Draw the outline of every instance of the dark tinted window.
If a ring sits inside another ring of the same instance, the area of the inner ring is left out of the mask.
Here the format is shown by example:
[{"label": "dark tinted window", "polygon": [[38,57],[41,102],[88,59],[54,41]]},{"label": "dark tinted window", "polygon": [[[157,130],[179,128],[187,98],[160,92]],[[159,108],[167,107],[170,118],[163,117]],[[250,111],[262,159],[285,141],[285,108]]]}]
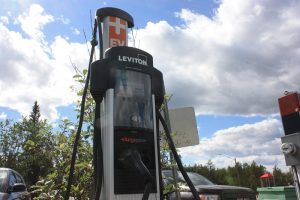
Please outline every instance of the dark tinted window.
[{"label": "dark tinted window", "polygon": [[[211,181],[199,174],[195,173],[188,172],[188,175],[194,185],[213,185],[215,184],[211,182]],[[181,173],[179,175],[180,179],[184,180],[182,179],[184,179]]]},{"label": "dark tinted window", "polygon": [[9,175],[9,182],[8,180],[9,186],[13,186],[16,182],[17,184],[17,180],[15,175],[13,175],[15,174],[11,172]]},{"label": "dark tinted window", "polygon": [[[187,173],[189,177],[194,185],[214,185],[214,183],[213,183],[209,180],[203,176],[202,175],[195,173],[189,172]],[[173,178],[172,171],[168,170],[167,171],[163,171],[163,175],[165,176],[167,184],[168,183],[173,182]],[[181,182],[185,182],[185,181],[181,173],[179,171],[178,174],[178,181]]]},{"label": "dark tinted window", "polygon": [[168,171],[163,171],[162,174],[163,174],[163,178],[164,184],[167,184],[165,185],[170,184],[174,184],[174,180],[172,171],[170,170],[166,170]]},{"label": "dark tinted window", "polygon": [[18,183],[23,183],[24,185],[22,178],[19,176],[21,175],[15,174],[17,182]]}]

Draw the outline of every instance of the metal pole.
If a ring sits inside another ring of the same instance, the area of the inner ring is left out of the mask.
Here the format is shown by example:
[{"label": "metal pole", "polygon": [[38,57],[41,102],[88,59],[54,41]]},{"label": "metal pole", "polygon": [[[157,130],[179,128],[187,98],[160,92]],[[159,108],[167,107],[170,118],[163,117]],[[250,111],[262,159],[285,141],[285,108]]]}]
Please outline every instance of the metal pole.
[{"label": "metal pole", "polygon": [[234,158],[229,156],[225,154],[219,154],[217,155],[222,155],[233,160],[234,160],[235,166],[237,173],[237,177],[238,185],[241,186],[240,175],[237,164],[236,157],[234,157]]},{"label": "metal pole", "polygon": [[234,158],[235,166],[235,167],[237,171],[237,173],[238,185],[241,186],[240,175],[239,170],[237,164],[236,158]]}]

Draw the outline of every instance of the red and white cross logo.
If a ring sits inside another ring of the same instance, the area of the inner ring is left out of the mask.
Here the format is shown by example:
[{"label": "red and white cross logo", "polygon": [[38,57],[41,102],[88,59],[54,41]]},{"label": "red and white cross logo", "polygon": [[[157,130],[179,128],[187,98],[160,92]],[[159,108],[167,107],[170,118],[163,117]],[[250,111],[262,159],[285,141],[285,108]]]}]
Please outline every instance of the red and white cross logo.
[{"label": "red and white cross logo", "polygon": [[124,20],[117,17],[114,17],[110,16],[109,19],[109,34],[108,39],[109,43],[109,47],[120,46],[125,46],[127,43],[127,22]]},{"label": "red and white cross logo", "polygon": [[[111,21],[110,19],[109,25],[110,27],[113,26],[115,27],[115,33],[119,35],[121,33],[121,29],[127,30],[126,29],[126,21],[116,17],[115,18],[113,17],[110,18],[115,21]],[[122,24],[121,22],[122,20]]]}]

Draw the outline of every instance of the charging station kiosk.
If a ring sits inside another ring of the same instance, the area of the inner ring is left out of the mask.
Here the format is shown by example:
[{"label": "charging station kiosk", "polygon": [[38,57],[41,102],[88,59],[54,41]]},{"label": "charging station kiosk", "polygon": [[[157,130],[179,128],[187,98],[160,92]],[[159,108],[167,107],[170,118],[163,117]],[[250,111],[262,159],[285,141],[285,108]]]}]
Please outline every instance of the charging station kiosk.
[{"label": "charging station kiosk", "polygon": [[161,199],[161,183],[159,152],[159,140],[157,126],[157,111],[163,102],[164,98],[164,92],[163,77],[160,71],[153,67],[153,57],[148,53],[136,48],[126,46],[127,42],[127,30],[128,26],[133,26],[133,21],[131,16],[127,13],[119,9],[113,8],[102,8],[97,11],[97,15],[98,23],[103,23],[103,42],[104,58],[93,62],[91,66],[91,81],[90,90],[92,95],[96,102],[101,102],[100,110],[96,110],[96,112],[101,112],[100,116],[101,122],[101,135],[103,151],[103,179],[102,190],[100,200],[112,200],[116,199],[129,200],[141,199],[145,190],[146,185],[150,182],[149,194],[149,200],[156,200]]},{"label": "charging station kiosk", "polygon": [[[133,19],[129,14],[122,10],[115,8],[102,8],[97,10],[97,16],[94,23],[92,45],[89,62],[89,66],[82,97],[79,123],[74,142],[67,188],[63,199],[68,200],[70,196],[77,151],[83,121],[85,101],[90,80],[90,91],[95,101],[93,151],[93,157],[95,192],[94,200],[135,200],[139,199],[146,200],[161,200],[163,196],[162,188],[163,186],[160,166],[159,131],[159,120],[163,126],[168,143],[178,167],[191,191],[194,199],[198,199],[199,195],[195,187],[185,171],[172,138],[170,128],[160,112],[160,108],[164,101],[165,92],[162,72],[153,67],[153,59],[150,54],[142,50],[127,46],[127,28],[133,27]],[[97,27],[99,31],[100,49],[100,59],[92,63],[95,47],[98,43],[96,37]],[[167,104],[163,109],[167,113]]]},{"label": "charging station kiosk", "polygon": [[160,107],[163,101],[163,80],[161,72],[154,68],[152,64],[152,56],[144,51],[130,47],[114,47],[105,52],[105,59],[96,61],[92,64],[91,73],[91,92],[96,100],[103,97],[101,108],[101,121],[104,165],[103,170],[104,178],[103,199],[140,199],[144,190],[145,184],[145,177],[143,173],[138,171],[139,165],[134,169],[134,161],[125,157],[133,151],[137,151],[140,155],[142,161],[150,172],[153,182],[149,199],[160,199],[159,168],[159,147],[156,123],[156,113],[155,108]]}]

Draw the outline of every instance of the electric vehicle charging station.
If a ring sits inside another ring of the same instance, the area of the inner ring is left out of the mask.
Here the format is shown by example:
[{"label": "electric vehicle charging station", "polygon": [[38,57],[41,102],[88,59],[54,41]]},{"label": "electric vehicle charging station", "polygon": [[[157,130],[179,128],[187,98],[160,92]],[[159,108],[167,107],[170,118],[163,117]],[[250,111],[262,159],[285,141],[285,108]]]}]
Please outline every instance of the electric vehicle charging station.
[{"label": "electric vehicle charging station", "polygon": [[[76,158],[76,154],[83,122],[85,101],[90,80],[90,91],[95,101],[94,135],[93,142],[93,155],[95,200],[133,200],[137,199],[148,200],[163,199],[162,186],[162,181],[160,165],[159,134],[159,120],[164,129],[168,143],[178,167],[191,191],[194,199],[199,199],[199,195],[185,170],[178,154],[166,121],[159,110],[164,101],[165,92],[162,72],[153,67],[153,57],[148,53],[139,49],[125,46],[127,42],[127,28],[133,27],[133,19],[129,14],[122,10],[115,8],[102,8],[97,10],[97,16],[94,22],[92,45],[87,76],[83,91],[78,126],[74,142],[67,187],[64,200],[69,200],[73,177]],[[99,31],[100,49],[99,60],[93,61],[93,56],[97,43],[97,27]],[[167,103],[163,109],[167,113]]]},{"label": "electric vehicle charging station", "polygon": [[90,90],[92,95],[96,102],[101,102],[100,110],[96,110],[96,112],[101,112],[100,116],[101,122],[101,132],[103,155],[103,185],[100,199],[105,200],[121,199],[126,200],[142,199],[143,194],[148,184],[150,185],[148,189],[150,194],[148,199],[161,199],[161,183],[159,159],[159,140],[157,128],[157,111],[163,102],[164,98],[164,92],[163,77],[160,71],[153,67],[153,59],[150,54],[142,50],[127,46],[127,28],[133,26],[133,21],[131,16],[127,13],[121,10],[114,8],[102,8],[97,11],[98,24],[103,22],[103,50],[106,50],[104,58],[93,62],[91,66],[91,81]]},{"label": "electric vehicle charging station", "polygon": [[291,166],[293,173],[295,188],[298,200],[300,199],[300,141],[300,94],[296,92],[285,92],[285,96],[278,99],[281,117],[285,136],[281,137],[282,144],[281,149],[284,155],[287,166]]},{"label": "electric vehicle charging station", "polygon": [[[162,185],[159,162],[159,125],[158,121],[160,120],[165,131],[169,145],[173,153],[179,169],[192,192],[194,199],[200,199],[199,195],[183,168],[170,135],[170,129],[161,115],[158,110],[164,101],[164,85],[162,73],[153,66],[153,59],[150,54],[137,48],[127,47],[127,28],[133,27],[133,19],[129,14],[119,9],[113,8],[105,8],[97,10],[97,22],[99,29],[100,51],[100,60],[91,63],[93,56],[94,48],[97,44],[95,37],[97,27],[94,25],[94,30],[92,44],[92,50],[87,78],[87,84],[91,72],[91,78],[90,91],[96,103],[94,129],[99,133],[94,135],[94,145],[98,146],[96,155],[97,159],[95,167],[98,171],[96,174],[97,178],[101,173],[101,178],[96,180],[96,190],[100,189],[100,198],[96,194],[94,199],[109,200],[162,199]],[[76,148],[73,149],[70,173],[72,175],[74,166],[76,154]],[[69,200],[70,183],[72,182],[72,177],[70,174],[68,182],[68,188],[65,196],[65,200]],[[98,158],[103,161],[102,166],[98,165]],[[83,114],[79,115],[81,121]],[[103,59],[103,51],[106,51]],[[76,142],[74,142],[74,147],[76,147]],[[299,180],[298,173],[297,180]]]}]

